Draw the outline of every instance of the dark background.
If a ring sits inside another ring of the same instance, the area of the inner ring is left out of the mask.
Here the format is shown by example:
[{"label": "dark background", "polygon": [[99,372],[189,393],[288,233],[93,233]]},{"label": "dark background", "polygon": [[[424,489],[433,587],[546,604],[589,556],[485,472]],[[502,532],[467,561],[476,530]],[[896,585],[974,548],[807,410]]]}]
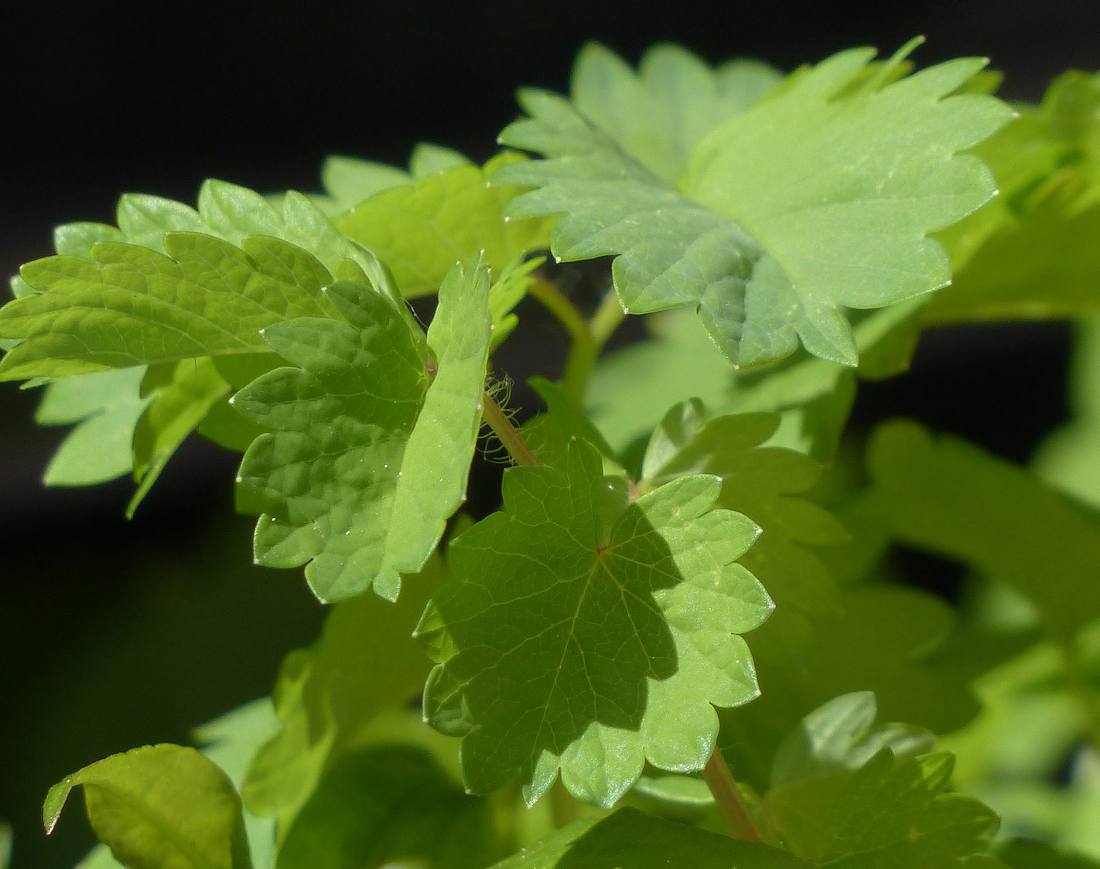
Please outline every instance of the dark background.
[{"label": "dark background", "polygon": [[[1100,4],[1093,2],[955,2],[662,4],[555,2],[474,4],[297,4],[150,4],[139,12],[111,4],[24,4],[4,10],[0,95],[6,156],[0,163],[0,273],[49,252],[52,226],[72,220],[109,220],[118,193],[137,190],[192,201],[202,179],[213,175],[263,190],[316,188],[321,158],[336,151],[403,164],[412,143],[427,138],[482,157],[491,153],[496,132],[514,116],[513,89],[523,83],[564,89],[572,57],[584,39],[600,39],[634,62],[643,47],[658,40],[680,41],[710,60],[749,54],[788,68],[855,44],[870,43],[887,52],[918,32],[929,36],[917,59],[925,63],[963,54],[988,55],[1006,74],[1005,95],[1034,99],[1053,75],[1068,67],[1100,68]],[[186,740],[188,728],[268,690],[282,653],[315,637],[321,615],[297,571],[263,571],[250,566],[249,523],[230,512],[234,458],[203,442],[189,443],[174,460],[133,523],[122,520],[128,482],[84,490],[45,490],[39,476],[63,431],[32,426],[33,396],[7,383],[0,386],[0,525],[4,603],[0,610],[0,816],[16,824],[15,866],[68,866],[91,842],[77,810],[65,816],[52,842],[45,842],[36,819],[48,785],[89,761],[142,743]],[[1068,330],[1053,324],[939,331],[925,337],[911,376],[862,390],[856,412],[857,425],[905,412],[975,440],[1012,459],[1025,460],[1042,434],[1063,419]],[[512,353],[507,364],[516,378],[556,364],[556,330],[536,311],[529,311],[522,357]],[[493,472],[479,471],[475,484],[491,488]]]}]

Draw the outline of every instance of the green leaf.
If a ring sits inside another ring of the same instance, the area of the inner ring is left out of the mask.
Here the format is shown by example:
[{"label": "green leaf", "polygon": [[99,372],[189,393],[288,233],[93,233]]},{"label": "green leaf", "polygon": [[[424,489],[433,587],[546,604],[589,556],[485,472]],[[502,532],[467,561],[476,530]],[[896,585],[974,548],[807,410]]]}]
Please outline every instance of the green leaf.
[{"label": "green leaf", "polygon": [[657,801],[665,807],[672,806],[689,809],[705,808],[714,805],[714,798],[707,785],[701,777],[666,773],[665,774],[643,775],[638,779],[633,788],[633,793],[647,797]]},{"label": "green leaf", "polygon": [[575,822],[543,841],[496,865],[493,869],[660,869],[682,865],[689,854],[692,869],[810,869],[810,865],[784,852],[758,844],[748,843],[644,814],[634,809],[624,808],[601,820]]},{"label": "green leaf", "polygon": [[10,825],[5,821],[0,821],[0,869],[9,869],[12,846],[12,830]]},{"label": "green leaf", "polygon": [[733,376],[723,356],[707,338],[697,318],[676,312],[647,318],[646,324],[653,337],[615,351],[599,359],[594,369],[587,393],[587,410],[593,422],[612,446],[621,452],[642,436],[648,437],[672,405],[697,397],[708,407],[722,407],[733,387]]},{"label": "green leaf", "polygon": [[571,99],[580,112],[655,175],[674,184],[683,174],[695,145],[720,122],[754,105],[781,80],[780,73],[763,63],[747,60],[733,60],[713,69],[683,47],[666,44],[653,46],[641,58],[637,74],[619,57],[602,45],[591,43],[583,48],[573,70]]},{"label": "green leaf", "polygon": [[330,602],[354,596],[369,587],[390,600],[397,596],[401,574],[418,572],[442,536],[445,521],[462,503],[479,425],[491,324],[487,308],[488,278],[485,268],[454,266],[441,287],[439,307],[428,332],[426,359],[402,315],[387,299],[365,288],[337,283],[325,292],[346,319],[305,319],[274,325],[264,335],[270,347],[298,368],[280,368],[265,375],[237,394],[234,407],[267,431],[247,450],[238,476],[242,485],[260,497],[266,506],[256,530],[254,546],[257,563],[275,567],[306,565],[306,578],[317,597]]},{"label": "green leaf", "polygon": [[194,233],[169,233],[163,238],[167,256],[136,245],[101,242],[94,247],[91,260],[57,255],[23,266],[23,278],[40,293],[10,303],[0,311],[0,334],[24,340],[0,361],[0,380],[53,377],[221,354],[257,353],[264,350],[260,330],[286,319],[308,316],[328,316],[331,310],[319,292],[333,278],[316,259],[303,250],[276,239],[257,237],[243,241],[243,250],[213,237]]},{"label": "green leaf", "polygon": [[129,473],[133,467],[132,443],[134,431],[150,399],[141,395],[140,386],[146,369],[138,367],[76,376],[56,381],[47,386],[35,415],[35,421],[41,425],[76,425],[62,442],[46,468],[44,480],[48,486],[82,486],[108,481]]},{"label": "green leaf", "polygon": [[403,746],[371,749],[347,755],[327,773],[289,827],[280,848],[278,869],[341,869],[345,867],[405,865],[446,867],[450,869],[481,869],[500,855],[488,802],[467,795],[449,780],[423,751]]},{"label": "green leaf", "polygon": [[996,850],[998,857],[1009,869],[1099,869],[1100,861],[1081,854],[1072,853],[1038,841],[1021,839],[1017,839],[1006,843]]},{"label": "green leaf", "polygon": [[[272,736],[277,727],[277,720],[271,702],[265,698],[247,704],[197,728],[192,735],[204,755],[223,770],[240,792],[251,759],[261,745]],[[254,869],[275,869],[275,824],[272,820],[256,816],[245,807],[243,815],[246,835]]]},{"label": "green leaf", "polygon": [[[918,747],[908,734],[898,741],[888,734],[873,734],[865,714],[874,710],[864,699],[843,698],[816,712],[786,744],[802,756],[798,766],[785,768],[786,776],[768,791],[761,808],[775,834],[794,853],[817,864],[837,869],[918,869],[958,866],[963,858],[984,852],[997,825],[997,817],[979,801],[946,792],[953,762],[950,754],[908,755]],[[864,750],[881,742],[881,749],[867,758]],[[893,748],[901,747],[906,754],[896,755]],[[852,729],[854,712],[858,721]]]},{"label": "green leaf", "polygon": [[820,614],[809,625],[813,633],[799,635],[784,621],[781,603],[772,621],[749,638],[761,685],[762,698],[747,707],[722,713],[722,750],[739,778],[759,787],[769,779],[769,760],[782,734],[797,726],[798,720],[834,696],[856,691],[874,691],[883,715],[892,721],[906,721],[939,733],[951,732],[974,718],[981,710],[964,673],[959,673],[939,654],[955,626],[955,612],[939,599],[916,589],[874,584],[845,589],[836,601],[840,611]]},{"label": "green leaf", "polygon": [[560,772],[566,788],[578,798],[604,806],[612,805],[640,775],[646,760],[661,769],[688,771],[704,766],[717,734],[717,717],[711,704],[728,707],[749,701],[758,693],[751,662],[740,634],[760,624],[771,610],[770,600],[752,575],[735,562],[754,541],[758,529],[744,517],[727,510],[712,510],[720,481],[705,475],[682,477],[626,505],[624,486],[603,476],[598,452],[580,440],[570,447],[566,468],[516,467],[504,472],[504,508],[457,538],[448,551],[455,580],[437,593],[418,628],[439,662],[425,689],[425,716],[433,726],[462,738],[462,779],[473,793],[486,793],[519,775],[528,805],[537,801]]},{"label": "green leaf", "polygon": [[800,74],[759,104],[724,121],[695,147],[689,171],[674,184],[658,176],[569,102],[546,92],[524,92],[520,100],[531,118],[509,126],[500,137],[503,144],[544,154],[546,160],[504,166],[494,177],[502,183],[539,188],[514,199],[508,210],[514,218],[564,215],[553,230],[551,250],[562,261],[614,255],[613,278],[622,306],[632,314],[695,304],[711,337],[735,364],[746,366],[786,357],[802,342],[813,354],[847,365],[856,365],[856,348],[842,307],[879,308],[937,289],[949,281],[947,254],[926,234],[951,224],[988,201],[995,189],[990,173],[977,158],[957,154],[988,137],[1009,119],[1011,111],[989,95],[953,94],[981,69],[982,60],[955,60],[888,84],[890,65],[873,76],[865,74],[873,52],[859,49],[839,54]]},{"label": "green leaf", "polygon": [[785,636],[810,634],[809,623],[838,610],[835,586],[814,552],[813,546],[834,544],[846,540],[846,532],[832,516],[803,497],[819,478],[822,466],[806,456],[788,449],[764,446],[776,430],[779,420],[775,415],[765,413],[728,415],[708,419],[701,403],[695,400],[670,409],[649,442],[643,463],[644,487],[656,486],[685,474],[712,474],[722,482],[719,504],[751,518],[765,533],[744,558],[745,565],[759,578],[775,601]]},{"label": "green leaf", "polygon": [[1018,118],[976,150],[993,171],[1002,195],[946,235],[956,272],[952,285],[934,297],[921,316],[929,324],[1008,319],[1043,319],[1086,314],[1100,309],[1100,284],[1096,278],[1100,265],[1094,240],[1100,230],[1100,76],[1071,71],[1054,80],[1039,106],[1020,106]]},{"label": "green leaf", "polygon": [[803,780],[829,775],[840,770],[852,770],[863,766],[882,750],[889,750],[897,757],[913,756],[930,752],[934,745],[932,734],[914,726],[902,724],[874,726],[877,716],[877,707],[874,692],[865,691],[837,696],[805,717],[797,731],[789,734],[777,751],[772,763],[771,784],[773,788]]},{"label": "green leaf", "polygon": [[[285,256],[269,245],[262,248],[275,267],[300,273],[288,275],[292,283],[315,267],[311,254],[323,261],[338,276],[361,281],[368,277],[378,289],[398,299],[387,274],[374,257],[340,235],[323,214],[300,194],[288,193],[277,209],[253,191],[218,181],[208,181],[200,193],[198,211],[176,202],[145,195],[122,196],[118,209],[118,228],[88,222],[64,225],[55,230],[55,247],[60,257],[35,263],[65,268],[76,274],[98,257],[92,252],[98,243],[135,244],[166,254],[168,232],[196,232],[242,245],[248,233],[276,237],[302,248]],[[162,450],[156,462],[140,452],[132,459],[124,445],[135,439],[136,413],[122,413],[121,406],[132,407],[138,399],[125,374],[104,375],[101,384],[117,383],[117,389],[101,397],[102,404],[120,405],[119,413],[99,413],[90,424],[90,431],[75,433],[73,442],[64,444],[58,466],[47,471],[51,481],[68,484],[85,484],[113,477],[137,464],[146,484],[136,493],[130,512],[156,478],[156,473],[145,473],[145,465],[158,472],[178,444]],[[123,281],[129,291],[160,279],[144,267],[164,265],[158,257],[137,257],[124,268],[100,269],[68,308],[63,297],[35,304],[51,309],[60,305],[80,344],[81,336],[115,324],[117,345],[142,347],[146,336],[145,308],[150,302],[134,293],[121,300],[121,287],[106,287],[104,272]],[[224,404],[209,405],[221,409],[213,423],[204,427],[216,441],[243,452],[250,427],[229,416]],[[195,309],[218,308],[226,296],[219,280],[200,287],[186,286],[186,292]],[[87,317],[80,314],[82,302],[102,308],[102,291],[124,310],[102,311]],[[246,282],[245,293],[285,292],[278,285],[263,287],[261,281]],[[60,361],[62,368],[100,367],[93,353],[92,359]],[[190,432],[179,419],[173,440],[181,441]],[[94,437],[106,440],[103,451],[87,447]],[[19,278],[23,296],[33,295],[38,291]],[[147,431],[136,436],[147,445],[154,440]],[[131,365],[133,360],[114,360],[109,365]],[[71,387],[57,387],[70,392],[80,390],[79,381]],[[194,267],[185,277],[189,281],[198,275]],[[50,328],[48,314],[38,327]],[[162,322],[151,331],[160,335]],[[58,338],[41,336],[48,343]],[[37,364],[52,365],[47,358]],[[165,305],[156,308],[163,316]],[[72,282],[63,283],[71,291]]]},{"label": "green leaf", "polygon": [[410,159],[410,169],[413,179],[418,180],[434,174],[458,167],[474,165],[465,155],[453,149],[427,142],[421,142],[414,147]]},{"label": "green leaf", "polygon": [[153,869],[174,864],[202,869],[248,869],[251,865],[244,833],[240,799],[224,772],[194,749],[173,745],[154,745],[118,754],[89,765],[52,786],[43,805],[43,820],[47,833],[52,832],[72,788],[84,785],[88,818],[98,838],[110,847],[116,858],[127,866]]},{"label": "green leaf", "polygon": [[336,205],[344,209],[352,208],[367,199],[383,191],[407,184],[412,180],[410,174],[401,169],[387,164],[343,156],[330,156],[324,160],[321,172],[322,184],[326,194],[336,200]]},{"label": "green leaf", "polygon": [[1100,318],[1094,318],[1077,326],[1076,345],[1070,379],[1073,417],[1068,425],[1056,431],[1042,443],[1033,464],[1039,476],[1085,503],[1100,507],[1100,454],[1095,447],[1100,434],[1100,380],[1093,373],[1100,369]]},{"label": "green leaf", "polygon": [[110,849],[106,845],[98,844],[76,865],[76,869],[125,869],[125,867],[114,858]]},{"label": "green leaf", "polygon": [[501,155],[488,162],[484,170],[474,165],[458,165],[419,178],[415,183],[379,193],[335,220],[341,232],[375,252],[388,265],[401,292],[410,298],[435,292],[454,263],[482,255],[486,264],[495,271],[512,264],[529,251],[545,247],[545,222],[529,220],[505,220],[504,209],[517,190],[487,184],[486,175],[496,167],[522,161],[517,155]]},{"label": "green leaf", "polygon": [[1057,636],[1068,636],[1100,615],[1100,586],[1094,580],[1095,556],[1100,550],[1100,525],[1094,516],[1070,502],[1031,475],[956,438],[934,436],[915,423],[902,421],[880,426],[871,442],[868,459],[878,504],[890,522],[897,539],[959,559],[986,575],[1013,587],[1036,607],[1048,629]]},{"label": "green leaf", "polygon": [[391,708],[400,706],[419,694],[432,664],[411,635],[427,601],[446,576],[441,558],[431,559],[420,575],[407,581],[400,599],[393,605],[373,595],[365,595],[337,604],[327,617],[321,637],[311,649],[293,651],[284,661],[273,693],[281,727],[256,753],[250,764],[244,786],[245,806],[260,815],[278,816],[285,825],[308,800],[325,770],[354,746],[361,744],[377,718]]},{"label": "green leaf", "polygon": [[152,392],[152,397],[134,428],[133,441],[134,475],[139,484],[127,507],[127,516],[131,518],[171,457],[190,433],[204,420],[214,405],[228,394],[230,386],[219,375],[212,361],[206,356],[173,363],[158,364],[149,369],[143,382],[142,393]]}]

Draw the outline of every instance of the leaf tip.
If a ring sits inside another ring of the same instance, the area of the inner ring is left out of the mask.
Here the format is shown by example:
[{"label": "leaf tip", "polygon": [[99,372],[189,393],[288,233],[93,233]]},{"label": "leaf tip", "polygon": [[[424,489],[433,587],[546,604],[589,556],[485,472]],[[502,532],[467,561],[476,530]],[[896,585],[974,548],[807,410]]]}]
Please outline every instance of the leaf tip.
[{"label": "leaf tip", "polygon": [[49,789],[43,804],[42,813],[43,825],[46,835],[51,835],[59,819],[72,787],[72,776],[67,776]]}]

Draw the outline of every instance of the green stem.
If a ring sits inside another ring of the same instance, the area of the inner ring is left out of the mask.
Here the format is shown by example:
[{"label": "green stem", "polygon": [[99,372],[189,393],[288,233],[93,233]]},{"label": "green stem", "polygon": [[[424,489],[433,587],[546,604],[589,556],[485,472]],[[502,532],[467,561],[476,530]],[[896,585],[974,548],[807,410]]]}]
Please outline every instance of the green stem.
[{"label": "green stem", "polygon": [[516,464],[532,466],[538,464],[537,458],[518,429],[514,427],[504,412],[488,392],[482,395],[483,418],[500,441]]},{"label": "green stem", "polygon": [[737,783],[734,778],[719,749],[715,747],[711,757],[704,768],[703,777],[718,805],[728,822],[735,838],[751,842],[760,842],[761,838]]},{"label": "green stem", "polygon": [[538,275],[533,275],[528,293],[542,304],[561,324],[569,334],[574,343],[591,341],[588,323],[573,303],[560,290],[554,283]]},{"label": "green stem", "polygon": [[583,340],[574,339],[567,358],[563,378],[563,387],[567,394],[579,404],[583,404],[585,394],[590,376],[596,361],[606,343],[625,316],[614,289],[608,291],[593,317],[586,325]]}]

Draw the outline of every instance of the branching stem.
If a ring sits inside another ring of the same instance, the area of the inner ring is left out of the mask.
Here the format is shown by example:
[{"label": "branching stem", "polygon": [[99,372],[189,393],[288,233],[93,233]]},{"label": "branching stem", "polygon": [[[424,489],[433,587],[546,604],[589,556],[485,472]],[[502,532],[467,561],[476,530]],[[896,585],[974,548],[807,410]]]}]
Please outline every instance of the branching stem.
[{"label": "branching stem", "polygon": [[607,341],[624,318],[625,314],[613,289],[607,293],[591,320],[586,320],[575,306],[554,283],[536,275],[529,292],[552,313],[570,335],[571,342],[563,373],[562,384],[565,391],[575,402],[582,403],[589,378],[595,362]]},{"label": "branching stem", "polygon": [[703,777],[720,809],[726,817],[735,838],[751,842],[759,842],[761,838],[737,783],[734,778],[719,749],[715,747],[711,757],[704,768]]}]

